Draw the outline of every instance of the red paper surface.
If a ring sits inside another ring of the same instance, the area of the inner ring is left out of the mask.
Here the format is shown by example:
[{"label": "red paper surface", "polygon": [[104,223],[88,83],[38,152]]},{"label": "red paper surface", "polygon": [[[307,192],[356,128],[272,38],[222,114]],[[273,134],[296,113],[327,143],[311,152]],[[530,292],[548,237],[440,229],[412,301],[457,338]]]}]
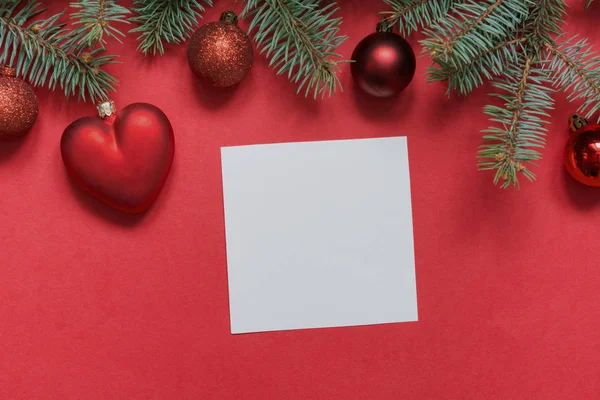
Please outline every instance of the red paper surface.
[{"label": "red paper surface", "polygon": [[[37,88],[41,114],[33,132],[21,143],[0,145],[0,399],[341,399],[411,399],[552,400],[600,398],[600,272],[597,255],[600,191],[581,186],[565,175],[561,162],[568,117],[573,110],[560,95],[553,117],[547,144],[535,184],[523,183],[521,190],[501,191],[491,184],[491,174],[477,171],[475,155],[487,122],[481,111],[487,100],[484,87],[468,98],[447,98],[443,84],[425,84],[426,59],[418,59],[417,77],[400,99],[378,101],[354,89],[347,64],[342,67],[343,93],[316,103],[295,95],[295,86],[274,74],[259,54],[248,78],[235,90],[209,90],[197,84],[187,65],[186,46],[170,47],[163,57],[143,58],[132,35],[123,44],[110,46],[123,63],[110,69],[122,82],[113,98],[120,107],[139,100],[155,104],[169,116],[175,130],[176,152],[173,170],[157,203],[145,217],[129,217],[92,201],[69,184],[60,156],[59,142],[63,129],[77,117],[96,114],[94,107]],[[245,144],[377,137],[408,135],[413,199],[419,322],[376,326],[282,332],[230,336],[219,147]],[[358,41],[374,30],[382,2],[341,1],[344,33],[350,37],[339,50],[347,58]],[[600,45],[600,3],[585,15],[579,1],[572,1],[569,30],[589,36],[592,42]],[[219,0],[203,21],[213,21],[228,7],[240,12],[240,3]],[[53,11],[66,7],[67,1],[52,2]],[[418,34],[410,40],[419,53]]]}]

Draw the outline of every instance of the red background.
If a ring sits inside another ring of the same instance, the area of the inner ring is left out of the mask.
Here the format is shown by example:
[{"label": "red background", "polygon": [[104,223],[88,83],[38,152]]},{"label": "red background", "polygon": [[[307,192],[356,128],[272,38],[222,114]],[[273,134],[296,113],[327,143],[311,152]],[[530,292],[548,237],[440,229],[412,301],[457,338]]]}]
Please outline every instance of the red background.
[{"label": "red background", "polygon": [[[250,76],[234,91],[210,90],[197,85],[187,65],[185,45],[169,47],[164,57],[146,58],[135,51],[136,41],[131,34],[123,44],[110,46],[123,63],[110,69],[122,82],[113,98],[120,107],[139,100],[157,105],[169,116],[175,129],[176,151],[174,166],[164,191],[151,211],[142,218],[124,216],[83,196],[67,181],[58,144],[63,130],[75,118],[96,114],[93,105],[64,100],[61,94],[36,89],[40,102],[40,116],[33,131],[20,143],[0,144],[0,399],[488,399],[600,399],[600,277],[598,231],[600,192],[575,183],[562,171],[561,154],[567,135],[567,118],[574,109],[559,95],[536,184],[523,183],[521,190],[502,191],[492,185],[490,173],[477,172],[475,158],[481,130],[489,125],[481,110],[488,100],[484,87],[468,98],[447,98],[443,84],[425,84],[426,59],[418,59],[417,77],[399,100],[376,101],[354,89],[347,64],[342,67],[343,94],[317,102],[295,95],[295,86],[273,73],[258,53]],[[419,311],[419,323],[283,332],[230,336],[219,147],[276,142],[408,135],[411,169]],[[350,37],[339,50],[348,59],[357,41],[373,31],[382,2],[342,0],[343,32]],[[600,3],[585,15],[579,1],[573,1],[567,30],[582,33],[600,46]],[[219,0],[203,21],[213,21],[226,7],[241,11],[240,3]],[[64,8],[68,2],[52,2],[52,10]],[[419,53],[418,35],[410,39]]]}]

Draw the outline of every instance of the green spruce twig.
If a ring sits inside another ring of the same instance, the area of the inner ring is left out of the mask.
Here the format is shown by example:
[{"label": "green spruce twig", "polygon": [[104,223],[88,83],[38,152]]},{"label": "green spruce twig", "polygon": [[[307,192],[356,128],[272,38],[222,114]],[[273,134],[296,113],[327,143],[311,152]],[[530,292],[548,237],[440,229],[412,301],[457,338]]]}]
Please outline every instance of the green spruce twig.
[{"label": "green spruce twig", "polygon": [[494,183],[499,184],[504,188],[511,186],[518,186],[518,173],[523,174],[528,180],[534,180],[535,176],[528,166],[541,158],[541,154],[535,149],[544,147],[545,143],[546,121],[541,118],[549,116],[548,112],[553,106],[551,82],[548,71],[543,62],[536,61],[532,51],[525,56],[521,56],[519,60],[505,68],[505,77],[493,81],[493,85],[503,94],[493,93],[492,95],[499,98],[504,102],[503,107],[489,105],[484,108],[485,112],[496,125],[484,130],[486,134],[483,138],[484,142],[478,154],[479,161],[479,168],[483,170],[495,170]]},{"label": "green spruce twig", "polygon": [[427,27],[436,23],[445,17],[454,5],[463,2],[459,0],[384,0],[385,3],[390,6],[391,10],[382,12],[384,16],[383,22],[389,28],[396,27],[401,35],[407,36],[421,27]]},{"label": "green spruce twig", "polygon": [[475,56],[488,52],[498,44],[513,39],[513,34],[528,16],[530,0],[494,0],[480,1],[470,0],[464,3],[456,5],[453,9],[454,13],[435,23],[425,30],[427,38],[421,41],[425,52],[430,54],[434,61],[440,60],[457,68],[472,61]]},{"label": "green spruce twig", "polygon": [[130,23],[126,19],[126,15],[130,13],[128,9],[117,4],[116,0],[78,0],[80,1],[69,3],[71,7],[80,10],[71,14],[73,29],[71,40],[73,44],[77,44],[82,51],[88,48],[105,47],[106,43],[105,36],[116,40],[121,43],[121,38],[125,36],[119,29],[115,27],[115,23]]},{"label": "green spruce twig", "polygon": [[545,48],[554,56],[549,66],[556,88],[562,91],[569,92],[568,100],[573,101],[578,101],[581,103],[578,108],[578,112],[582,114],[589,119],[600,110],[600,55],[591,49],[592,47],[585,38],[580,39],[573,37],[555,46],[550,43],[545,43]]},{"label": "green spruce twig", "polygon": [[107,99],[109,91],[113,90],[117,82],[114,77],[102,70],[104,66],[115,63],[115,56],[102,55],[102,49],[92,49],[88,52],[79,52],[80,46],[74,38],[74,33],[66,28],[66,24],[57,22],[65,11],[42,20],[29,21],[43,11],[39,2],[31,0],[19,9],[20,2],[0,2],[0,64],[15,68],[18,76],[22,77],[35,86],[46,86],[53,90],[60,86],[66,96],[76,95],[82,100],[91,99],[96,102]]},{"label": "green spruce twig", "polygon": [[135,16],[129,20],[139,25],[129,32],[140,33],[138,49],[146,55],[150,54],[154,55],[164,53],[164,43],[177,44],[184,42],[191,36],[193,28],[198,26],[198,19],[205,10],[205,6],[212,6],[212,0],[197,1],[193,0],[133,0]]},{"label": "green spruce twig", "polygon": [[507,64],[517,62],[519,55],[522,51],[523,44],[529,40],[529,37],[520,37],[515,39],[505,40],[491,47],[486,49],[475,55],[468,62],[456,62],[455,58],[448,61],[441,58],[436,59],[436,63],[428,67],[428,82],[444,81],[448,82],[448,86],[447,91],[449,95],[453,91],[457,91],[462,95],[469,93],[484,82],[502,74]]},{"label": "green spruce twig", "polygon": [[251,18],[249,31],[260,49],[270,60],[270,65],[280,74],[286,74],[291,81],[298,84],[298,93],[303,92],[307,96],[312,92],[314,97],[333,94],[341,84],[336,74],[339,70],[339,64],[346,61],[337,60],[341,57],[336,51],[338,47],[348,37],[339,35],[341,18],[333,16],[338,9],[334,1],[324,6],[319,0],[247,0],[242,16]]}]

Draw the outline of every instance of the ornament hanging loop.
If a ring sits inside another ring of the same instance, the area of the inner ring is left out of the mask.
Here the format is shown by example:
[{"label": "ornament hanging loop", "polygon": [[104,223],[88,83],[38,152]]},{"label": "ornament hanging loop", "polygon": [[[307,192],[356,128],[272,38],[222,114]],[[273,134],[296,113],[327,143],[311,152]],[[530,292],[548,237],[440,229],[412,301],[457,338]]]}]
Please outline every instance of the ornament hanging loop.
[{"label": "ornament hanging loop", "polygon": [[223,12],[220,17],[220,21],[232,24],[237,25],[238,19],[238,18],[234,12],[230,10],[226,10],[228,11]]},{"label": "ornament hanging loop", "polygon": [[376,25],[376,32],[393,32],[393,26],[389,25],[386,21],[386,18],[382,18],[380,22]]},{"label": "ornament hanging loop", "polygon": [[115,104],[112,100],[108,100],[102,102],[97,105],[98,114],[101,118],[105,118],[112,115],[116,113],[116,108]]},{"label": "ornament hanging loop", "polygon": [[569,119],[569,127],[572,132],[576,131],[584,126],[588,125],[588,123],[587,119],[582,116],[578,114],[573,114]]}]

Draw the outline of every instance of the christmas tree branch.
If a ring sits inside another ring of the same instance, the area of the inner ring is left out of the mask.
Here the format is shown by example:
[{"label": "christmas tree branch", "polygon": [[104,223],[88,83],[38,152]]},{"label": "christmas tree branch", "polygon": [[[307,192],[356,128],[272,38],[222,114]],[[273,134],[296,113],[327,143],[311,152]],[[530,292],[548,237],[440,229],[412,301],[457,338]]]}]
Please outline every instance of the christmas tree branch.
[{"label": "christmas tree branch", "polygon": [[559,90],[571,92],[568,97],[569,101],[583,100],[582,104],[578,107],[578,112],[582,113],[587,118],[591,118],[600,108],[600,71],[597,66],[600,66],[600,56],[594,51],[585,38],[578,40],[573,43],[574,38],[572,38],[556,46],[550,43],[545,43],[545,48],[554,56],[548,69],[552,71],[555,85]]},{"label": "christmas tree branch", "polygon": [[164,43],[177,44],[184,42],[190,37],[194,27],[198,26],[198,19],[205,10],[205,6],[212,6],[212,0],[203,0],[202,2],[194,0],[133,0],[134,6],[133,10],[137,15],[129,20],[140,25],[129,32],[140,33],[138,49],[145,54],[164,54]]},{"label": "christmas tree branch", "polygon": [[15,7],[0,8],[0,64],[7,65],[16,69],[17,74],[36,86],[46,85],[53,90],[59,85],[67,96],[76,95],[83,100],[90,98],[96,101],[106,99],[110,90],[114,90],[116,79],[101,69],[105,65],[114,63],[115,56],[103,56],[99,49],[80,54],[76,53],[79,47],[73,40],[73,33],[65,28],[66,24],[58,24],[58,19],[63,15],[64,11],[45,20],[34,21],[25,26],[26,22],[42,11],[38,2],[30,1],[17,13]]},{"label": "christmas tree branch", "polygon": [[517,29],[521,25],[528,15],[529,0],[500,0],[479,2],[474,0],[470,0],[462,4],[457,4],[452,10],[456,15],[450,15],[438,22],[425,31],[427,39],[420,41],[426,50],[430,54],[434,61],[441,60],[460,68],[460,64],[468,64],[474,56],[483,53],[498,42],[511,39]]},{"label": "christmas tree branch", "polygon": [[[504,0],[497,0],[486,8],[480,8],[479,10],[480,14],[475,18],[472,19],[462,26],[459,31],[450,37],[449,40],[443,42],[442,46],[445,54],[451,54],[453,51],[454,44],[464,37],[470,32],[474,30],[478,25],[482,24],[491,13],[501,5],[503,4]],[[469,8],[465,7],[466,11],[471,11]]]},{"label": "christmas tree branch", "polygon": [[124,18],[131,12],[126,8],[118,5],[115,0],[81,0],[70,4],[71,7],[80,10],[71,14],[73,29],[71,37],[71,43],[76,44],[83,50],[99,46],[104,47],[106,43],[104,36],[114,39],[121,43],[120,38],[125,36],[121,31],[114,27],[114,23],[130,23]]},{"label": "christmas tree branch", "polygon": [[339,63],[344,62],[333,59],[341,56],[334,51],[347,37],[338,35],[341,19],[332,16],[338,10],[334,2],[324,6],[317,0],[248,0],[242,15],[252,18],[249,30],[261,51],[270,59],[270,65],[277,70],[277,74],[286,73],[291,81],[298,84],[298,93],[304,90],[306,97],[312,91],[315,98],[319,95],[333,94],[340,83],[336,73],[339,69]]},{"label": "christmas tree branch", "polygon": [[508,94],[492,94],[504,101],[504,107],[490,105],[485,107],[485,113],[489,115],[491,121],[501,125],[491,127],[485,130],[484,142],[478,154],[479,161],[479,168],[483,170],[495,170],[494,183],[500,184],[503,189],[512,186],[518,186],[518,178],[517,173],[521,173],[531,181],[536,177],[528,168],[526,164],[532,164],[541,158],[541,154],[535,149],[544,147],[546,129],[544,124],[548,123],[539,117],[548,117],[548,111],[553,108],[552,91],[548,84],[550,80],[547,69],[543,68],[543,63],[535,61],[533,52],[529,52],[525,58],[507,68],[505,78],[493,82],[494,87]]},{"label": "christmas tree branch", "polygon": [[561,26],[564,20],[566,13],[566,4],[564,0],[537,0],[530,10],[530,14],[524,25],[528,31],[532,36],[533,45],[539,50],[543,45],[543,43],[554,43],[553,37],[561,33]]},{"label": "christmas tree branch", "polygon": [[381,13],[385,16],[383,22],[389,29],[397,25],[400,34],[404,36],[408,36],[420,27],[431,26],[447,15],[447,14],[454,5],[462,1],[456,0],[384,0],[384,2],[392,8],[392,11],[386,11]]},{"label": "christmas tree branch", "polygon": [[524,43],[529,40],[529,37],[522,37],[510,40],[506,40],[474,56],[468,62],[463,64],[447,62],[442,59],[437,59],[435,64],[428,67],[428,82],[444,81],[448,82],[448,93],[450,96],[451,91],[456,90],[461,94],[467,94],[483,83],[484,78],[489,80],[501,74],[508,63],[516,61]]}]

